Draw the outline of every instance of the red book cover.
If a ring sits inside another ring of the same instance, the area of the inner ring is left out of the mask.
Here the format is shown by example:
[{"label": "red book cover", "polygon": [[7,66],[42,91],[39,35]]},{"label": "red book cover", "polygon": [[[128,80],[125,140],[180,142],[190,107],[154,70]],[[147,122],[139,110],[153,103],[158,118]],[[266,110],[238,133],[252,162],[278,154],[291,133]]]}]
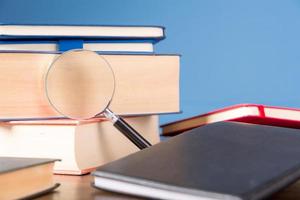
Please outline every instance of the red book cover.
[{"label": "red book cover", "polygon": [[190,129],[212,123],[222,121],[232,121],[249,123],[266,125],[293,128],[300,129],[300,109],[289,108],[283,107],[269,106],[257,104],[239,104],[210,112],[192,117],[161,125],[162,131],[162,135],[173,135],[178,134]]}]

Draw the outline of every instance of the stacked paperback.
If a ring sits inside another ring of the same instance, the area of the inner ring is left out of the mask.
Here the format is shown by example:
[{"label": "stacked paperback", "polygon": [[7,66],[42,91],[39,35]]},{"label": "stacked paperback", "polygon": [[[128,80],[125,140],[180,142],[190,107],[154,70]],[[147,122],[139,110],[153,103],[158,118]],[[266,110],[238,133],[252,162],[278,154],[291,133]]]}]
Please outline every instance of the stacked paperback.
[{"label": "stacked paperback", "polygon": [[0,156],[26,157],[60,159],[54,166],[54,172],[62,174],[85,174],[99,166],[137,151],[139,150],[125,138],[110,122],[103,118],[95,118],[83,121],[67,119],[55,110],[49,103],[45,94],[45,75],[51,64],[61,53],[74,49],[86,49],[99,53],[110,63],[115,75],[115,95],[109,107],[117,114],[125,117],[125,120],[153,144],[159,142],[158,114],[179,112],[179,78],[180,56],[173,54],[154,54],[154,44],[165,38],[164,28],[155,26],[70,26],[48,25],[0,25],[0,140]]}]

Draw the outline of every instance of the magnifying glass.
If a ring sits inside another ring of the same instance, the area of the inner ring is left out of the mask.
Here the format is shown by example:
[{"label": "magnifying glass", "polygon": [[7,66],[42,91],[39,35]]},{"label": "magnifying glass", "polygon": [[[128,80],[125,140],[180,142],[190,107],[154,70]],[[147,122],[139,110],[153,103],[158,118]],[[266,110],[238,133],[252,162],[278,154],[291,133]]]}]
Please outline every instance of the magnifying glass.
[{"label": "magnifying glass", "polygon": [[139,148],[142,149],[152,145],[134,129],[120,117],[115,114],[108,108],[114,95],[115,87],[115,78],[114,73],[108,61],[102,56],[92,51],[80,49],[67,51],[55,59],[49,68],[45,78],[45,89],[47,98],[52,107],[59,113],[68,118],[80,120],[89,119],[102,114],[111,121],[112,121],[114,126]]}]

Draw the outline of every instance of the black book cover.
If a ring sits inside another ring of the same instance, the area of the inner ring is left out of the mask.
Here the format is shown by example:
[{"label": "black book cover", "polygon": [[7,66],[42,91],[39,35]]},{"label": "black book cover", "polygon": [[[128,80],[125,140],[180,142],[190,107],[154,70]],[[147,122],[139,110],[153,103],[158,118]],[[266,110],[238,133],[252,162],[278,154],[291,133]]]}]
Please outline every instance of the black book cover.
[{"label": "black book cover", "polygon": [[[182,194],[195,199],[203,197],[218,199],[261,199],[266,197],[295,181],[300,177],[300,132],[296,129],[283,128],[242,123],[225,122],[221,122],[197,128],[151,147],[113,162],[100,167],[93,174],[95,177],[95,186],[107,190],[132,194],[146,197],[159,198],[176,199],[178,196],[171,194]],[[147,192],[147,188],[152,191],[158,190],[168,192],[160,197],[154,192]],[[101,184],[106,180],[112,181],[116,184]],[[130,191],[130,187],[135,188]]]}]

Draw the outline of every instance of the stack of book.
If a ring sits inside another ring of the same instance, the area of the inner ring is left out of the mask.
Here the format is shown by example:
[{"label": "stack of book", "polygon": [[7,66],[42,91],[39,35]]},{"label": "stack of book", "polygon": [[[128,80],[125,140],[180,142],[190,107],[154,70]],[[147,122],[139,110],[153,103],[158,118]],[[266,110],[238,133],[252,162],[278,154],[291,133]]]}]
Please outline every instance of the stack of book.
[{"label": "stack of book", "polygon": [[73,49],[85,49],[95,51],[102,55],[110,64],[115,74],[116,86],[114,97],[110,105],[111,110],[120,115],[147,139],[154,144],[159,142],[158,114],[179,112],[179,78],[180,56],[173,54],[154,54],[154,44],[165,38],[164,27],[148,26],[69,26],[47,25],[0,25],[0,145],[0,156],[31,157],[37,157],[60,159],[54,166],[54,173],[71,174],[82,174],[87,173],[101,165],[139,150],[132,144],[106,119],[98,118],[82,121],[66,119],[49,104],[45,94],[44,78],[47,70],[55,58],[65,51]]}]

